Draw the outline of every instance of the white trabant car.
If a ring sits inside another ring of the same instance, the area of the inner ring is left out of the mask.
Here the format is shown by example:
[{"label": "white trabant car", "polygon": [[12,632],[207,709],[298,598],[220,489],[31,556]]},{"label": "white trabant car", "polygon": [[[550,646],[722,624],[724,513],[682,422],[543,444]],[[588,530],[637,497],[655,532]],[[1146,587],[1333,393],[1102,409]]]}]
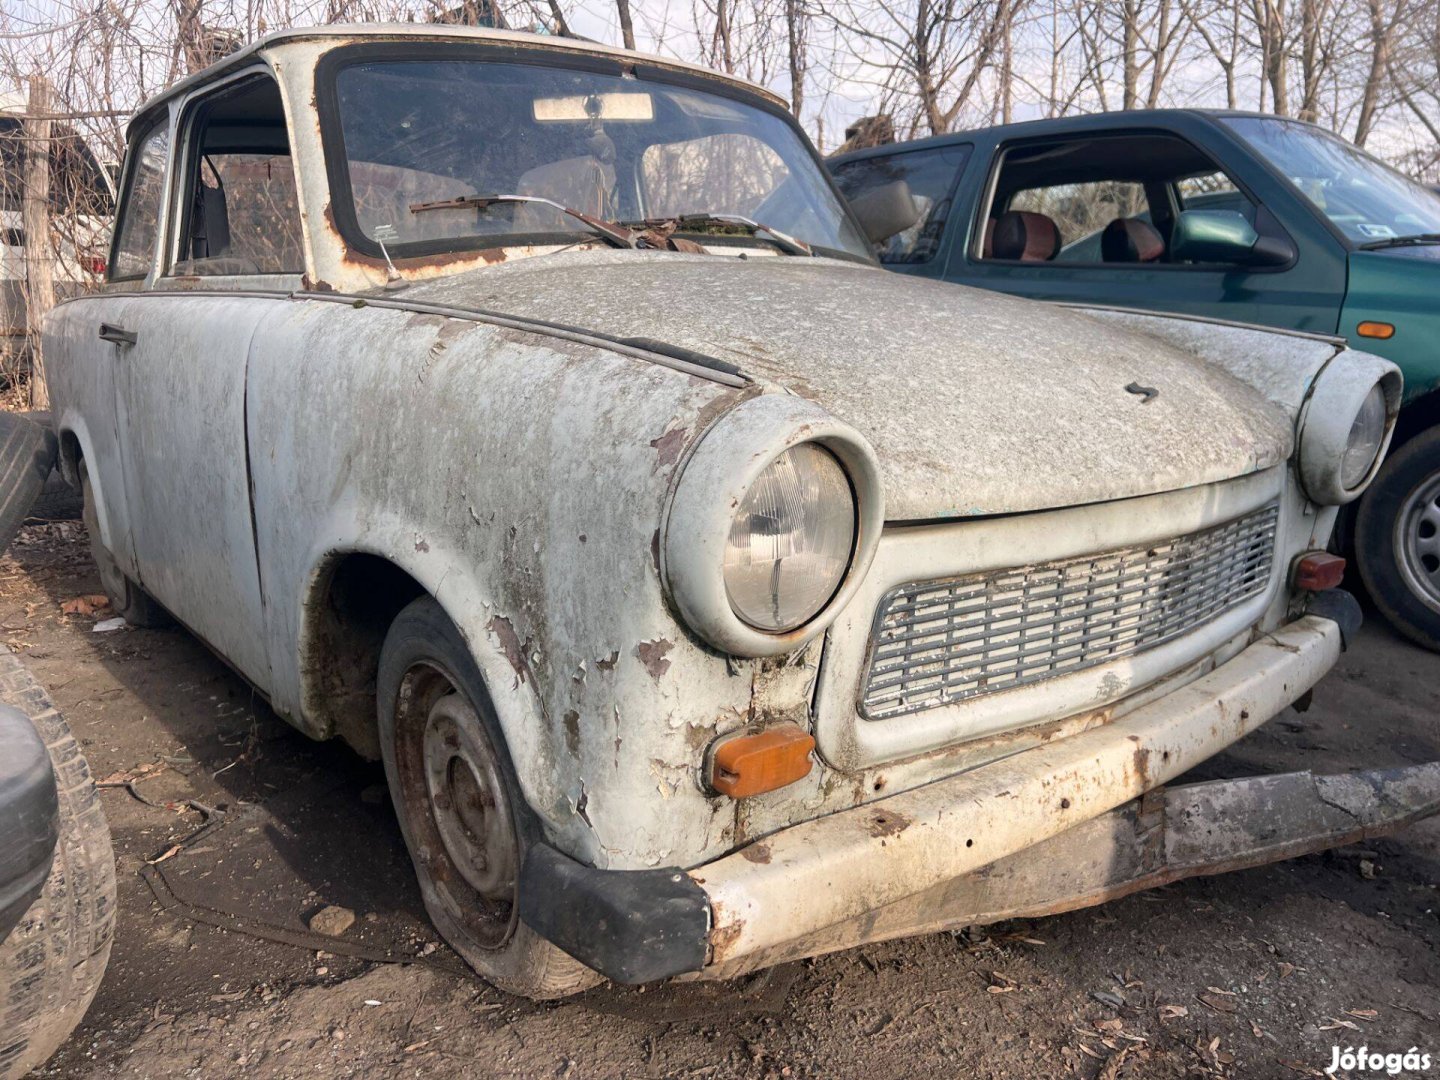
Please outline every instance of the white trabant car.
[{"label": "white trabant car", "polygon": [[903,191],[847,208],[781,100],[711,71],[578,41],[458,28],[382,26],[287,31],[262,40],[150,101],[132,122],[107,288],[54,311],[44,341],[65,471],[85,487],[93,552],[115,607],[136,625],[171,615],[210,645],[296,727],[380,758],[432,919],[479,973],[516,994],[555,997],[596,981],[721,976],[887,937],[1076,906],[1161,880],[1293,855],[1434,810],[1433,772],[1381,784],[1306,775],[1162,788],[1302,697],[1335,661],[1357,617],[1326,548],[1338,507],[1365,489],[1385,448],[1402,389],[1395,367],[1332,340],[1125,312],[1077,312],[885,273],[866,241],[905,214]]}]

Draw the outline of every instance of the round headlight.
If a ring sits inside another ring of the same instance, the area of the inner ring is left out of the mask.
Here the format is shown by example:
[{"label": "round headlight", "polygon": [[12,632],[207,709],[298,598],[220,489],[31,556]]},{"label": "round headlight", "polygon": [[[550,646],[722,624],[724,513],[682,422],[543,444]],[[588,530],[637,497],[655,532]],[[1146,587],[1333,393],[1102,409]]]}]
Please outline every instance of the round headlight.
[{"label": "round headlight", "polygon": [[849,480],[836,458],[822,447],[805,442],[782,453],[754,481],[733,518],[723,558],[724,587],[733,610],[746,623],[765,632],[786,632],[803,625],[825,607],[844,579],[852,557],[856,531],[856,504]]},{"label": "round headlight", "polygon": [[1399,369],[1389,362],[1364,352],[1342,351],[1332,358],[1312,380],[1300,416],[1296,465],[1302,488],[1309,500],[1322,506],[1340,506],[1360,497],[1375,475],[1394,429],[1404,386]]},{"label": "round headlight", "polygon": [[1366,396],[1352,423],[1342,458],[1340,474],[1342,486],[1347,490],[1357,487],[1368,475],[1379,453],[1386,429],[1386,404],[1384,392],[1377,383]]}]

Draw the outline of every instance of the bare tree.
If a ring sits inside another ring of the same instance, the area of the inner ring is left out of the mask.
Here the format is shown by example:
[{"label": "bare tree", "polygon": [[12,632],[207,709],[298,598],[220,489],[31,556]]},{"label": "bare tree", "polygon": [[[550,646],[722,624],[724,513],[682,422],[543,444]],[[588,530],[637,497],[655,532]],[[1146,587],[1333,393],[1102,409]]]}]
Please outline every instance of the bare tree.
[{"label": "bare tree", "polygon": [[617,14],[622,37],[622,43],[626,49],[634,50],[636,46],[635,36],[629,0],[616,0]]}]

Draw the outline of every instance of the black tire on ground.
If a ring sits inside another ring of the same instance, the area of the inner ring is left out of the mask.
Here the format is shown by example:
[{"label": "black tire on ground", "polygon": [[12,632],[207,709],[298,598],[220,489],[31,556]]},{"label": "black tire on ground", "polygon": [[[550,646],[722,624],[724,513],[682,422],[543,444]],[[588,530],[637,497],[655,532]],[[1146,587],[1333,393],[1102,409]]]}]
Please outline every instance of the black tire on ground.
[{"label": "black tire on ground", "polygon": [[1440,426],[1416,435],[1386,459],[1370,489],[1361,497],[1355,520],[1354,550],[1360,576],[1373,602],[1395,629],[1424,647],[1440,653]]},{"label": "black tire on ground", "polygon": [[4,551],[29,513],[53,468],[56,454],[56,439],[51,431],[18,414],[0,412],[0,552]]},{"label": "black tire on ground", "polygon": [[61,521],[80,520],[83,516],[84,497],[82,492],[68,483],[57,468],[52,471],[31,507],[27,517],[32,520],[47,521]]},{"label": "black tire on ground", "polygon": [[109,958],[115,921],[116,877],[109,831],[89,769],[73,734],[44,691],[13,655],[0,648],[0,698],[28,715],[46,743],[57,779],[61,825],[52,870],[41,894],[0,947],[0,1080],[14,1080],[44,1062],[80,1022],[99,986]]},{"label": "black tire on ground", "polygon": [[[432,598],[422,596],[396,617],[383,644],[377,680],[379,734],[390,790],[429,915],[442,936],[485,980],[510,993],[534,999],[552,999],[576,993],[600,982],[600,976],[534,932],[518,918],[518,877],[525,853],[538,837],[538,822],[520,794],[514,769],[483,680],[459,631]],[[428,782],[443,774],[446,812],[430,797]]]},{"label": "black tire on ground", "polygon": [[97,512],[86,466],[83,462],[79,465],[84,507],[84,519],[92,556],[100,576],[102,587],[114,611],[134,627],[164,627],[172,624],[173,620],[167,611],[137,584],[124,574],[109,551],[102,543]]}]

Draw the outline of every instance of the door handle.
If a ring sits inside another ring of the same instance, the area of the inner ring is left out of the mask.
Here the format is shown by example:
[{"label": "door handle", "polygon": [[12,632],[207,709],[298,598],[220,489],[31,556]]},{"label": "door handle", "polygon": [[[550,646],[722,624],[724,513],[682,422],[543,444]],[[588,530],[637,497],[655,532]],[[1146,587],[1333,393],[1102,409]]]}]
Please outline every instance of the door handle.
[{"label": "door handle", "polygon": [[98,335],[103,340],[124,346],[132,346],[136,344],[138,339],[137,332],[126,331],[123,327],[101,322]]}]

